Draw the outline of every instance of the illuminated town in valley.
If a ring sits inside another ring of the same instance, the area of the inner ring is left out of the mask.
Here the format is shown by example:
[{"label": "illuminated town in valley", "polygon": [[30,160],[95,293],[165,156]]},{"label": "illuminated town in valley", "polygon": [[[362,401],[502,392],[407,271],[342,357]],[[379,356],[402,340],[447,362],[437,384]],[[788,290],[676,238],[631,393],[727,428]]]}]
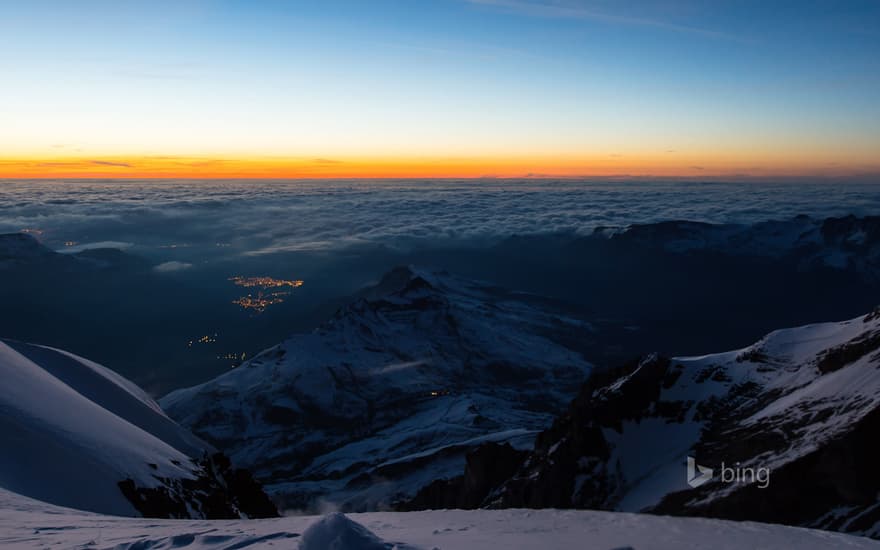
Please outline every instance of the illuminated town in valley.
[{"label": "illuminated town in valley", "polygon": [[264,312],[268,307],[282,303],[290,294],[290,290],[269,290],[273,289],[283,289],[287,287],[291,289],[300,288],[305,282],[301,280],[287,280],[264,276],[258,277],[251,277],[235,276],[228,279],[236,285],[245,288],[258,288],[256,295],[249,293],[232,301],[232,303],[257,314]]},{"label": "illuminated town in valley", "polygon": [[238,286],[249,288],[258,287],[264,290],[272,288],[281,288],[287,286],[294,288],[302,286],[304,282],[301,280],[289,280],[277,279],[270,277],[249,277],[235,276],[228,279]]},{"label": "illuminated town in valley", "polygon": [[217,333],[213,333],[212,335],[206,335],[187,341],[187,347],[192,347],[198,344],[206,344],[213,343],[217,342]]}]

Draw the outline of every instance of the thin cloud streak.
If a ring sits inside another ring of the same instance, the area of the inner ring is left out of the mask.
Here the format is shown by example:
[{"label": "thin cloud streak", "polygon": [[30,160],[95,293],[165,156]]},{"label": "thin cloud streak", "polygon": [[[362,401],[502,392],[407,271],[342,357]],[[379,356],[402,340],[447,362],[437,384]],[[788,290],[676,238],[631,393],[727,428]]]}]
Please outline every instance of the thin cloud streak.
[{"label": "thin cloud streak", "polygon": [[99,160],[91,160],[90,163],[94,165],[114,167],[132,168],[132,165],[128,163],[107,161]]},{"label": "thin cloud streak", "polygon": [[515,0],[465,0],[471,4],[493,7],[505,10],[509,12],[536,17],[587,20],[598,21],[608,23],[634,26],[651,27],[676,32],[702,36],[709,38],[745,43],[754,43],[753,39],[729,34],[723,32],[677,24],[655,19],[626,16],[574,6]]}]

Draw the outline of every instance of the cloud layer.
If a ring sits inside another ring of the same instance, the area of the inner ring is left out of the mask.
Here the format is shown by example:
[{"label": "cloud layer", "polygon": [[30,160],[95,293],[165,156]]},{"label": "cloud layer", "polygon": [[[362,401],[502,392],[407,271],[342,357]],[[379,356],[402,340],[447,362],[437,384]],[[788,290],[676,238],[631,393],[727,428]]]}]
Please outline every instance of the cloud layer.
[{"label": "cloud layer", "polygon": [[467,181],[324,182],[209,181],[201,182],[5,182],[0,197],[0,233],[40,228],[44,243],[62,249],[65,242],[88,243],[102,242],[133,243],[139,251],[154,250],[161,261],[193,262],[189,255],[197,249],[216,255],[254,255],[283,251],[339,249],[352,244],[366,243],[405,248],[429,241],[487,243],[510,235],[563,232],[585,233],[600,225],[623,225],[673,219],[684,219],[715,222],[749,222],[805,214],[817,216],[876,213],[880,207],[880,190],[869,184],[834,184],[832,194],[830,184],[613,182],[471,180]]}]

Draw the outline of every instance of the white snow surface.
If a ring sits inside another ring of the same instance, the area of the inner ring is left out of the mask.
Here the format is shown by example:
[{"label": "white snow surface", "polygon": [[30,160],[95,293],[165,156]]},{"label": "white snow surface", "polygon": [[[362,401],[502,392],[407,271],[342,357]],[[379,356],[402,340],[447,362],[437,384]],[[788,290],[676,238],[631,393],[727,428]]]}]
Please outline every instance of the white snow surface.
[{"label": "white snow surface", "polygon": [[138,515],[117,486],[118,482],[130,478],[140,487],[158,486],[157,476],[169,478],[192,478],[190,457],[211,448],[167,417],[153,400],[139,388],[100,365],[60,350],[26,344],[0,341],[0,433],[3,437],[0,458],[0,487],[48,502],[80,509],[119,515]]},{"label": "white snow surface", "polygon": [[161,520],[115,517],[78,511],[46,504],[0,489],[0,547],[11,550],[36,548],[137,550],[198,549],[226,550],[243,549],[356,550],[493,550],[497,549],[536,550],[577,549],[692,550],[787,549],[811,550],[828,549],[855,550],[880,548],[880,542],[838,533],[768,524],[610,512],[560,510],[448,510],[404,513],[382,512],[344,515],[335,513],[324,516],[294,516],[263,520]]}]

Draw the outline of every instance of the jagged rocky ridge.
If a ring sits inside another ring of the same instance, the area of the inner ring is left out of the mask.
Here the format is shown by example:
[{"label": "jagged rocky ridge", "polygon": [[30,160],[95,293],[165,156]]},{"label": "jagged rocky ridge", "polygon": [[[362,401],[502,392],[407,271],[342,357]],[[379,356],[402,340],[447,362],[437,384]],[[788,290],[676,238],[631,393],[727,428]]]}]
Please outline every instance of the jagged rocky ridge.
[{"label": "jagged rocky ridge", "polygon": [[262,479],[272,480],[267,488],[289,507],[319,508],[326,499],[346,510],[377,509],[408,498],[432,479],[462,470],[465,452],[486,441],[506,442],[518,448],[529,448],[536,433],[547,426],[576,392],[592,367],[582,354],[597,340],[597,327],[563,312],[559,305],[536,296],[512,292],[438,272],[400,267],[312,333],[298,334],[222,376],[200,386],[173,392],[159,402],[172,417],[224,450]]},{"label": "jagged rocky ridge", "polygon": [[233,467],[225,456],[169,419],[143,390],[102,366],[61,350],[12,341],[0,341],[0,432],[3,436],[3,452],[0,456],[0,487],[53,504],[107,514],[169,518],[206,518],[277,517],[275,506],[247,471]]},{"label": "jagged rocky ridge", "polygon": [[[880,417],[880,311],[841,323],[825,323],[776,331],[746,349],[704,356],[672,359],[651,355],[636,363],[592,377],[562,416],[537,437],[534,449],[526,456],[512,449],[486,446],[470,454],[464,476],[435,481],[403,507],[412,510],[452,505],[476,507],[583,508],[705,516],[789,524],[844,531],[880,538],[880,471],[880,447],[875,443]],[[746,476],[746,482],[726,482],[720,474],[721,466],[769,470],[769,484]],[[687,460],[689,456],[715,472],[710,481],[692,489],[687,483]],[[516,472],[500,482],[486,463],[495,463]]]},{"label": "jagged rocky ridge", "polygon": [[716,224],[688,221],[673,221],[633,225],[625,227],[599,227],[583,241],[606,239],[615,245],[636,246],[683,254],[698,252],[713,252],[733,256],[751,256],[785,258],[796,261],[803,270],[822,267],[840,270],[852,270],[872,281],[880,280],[880,217],[874,216],[857,217],[852,215],[843,217],[818,220],[802,215],[791,219],[761,222],[752,224]]}]

